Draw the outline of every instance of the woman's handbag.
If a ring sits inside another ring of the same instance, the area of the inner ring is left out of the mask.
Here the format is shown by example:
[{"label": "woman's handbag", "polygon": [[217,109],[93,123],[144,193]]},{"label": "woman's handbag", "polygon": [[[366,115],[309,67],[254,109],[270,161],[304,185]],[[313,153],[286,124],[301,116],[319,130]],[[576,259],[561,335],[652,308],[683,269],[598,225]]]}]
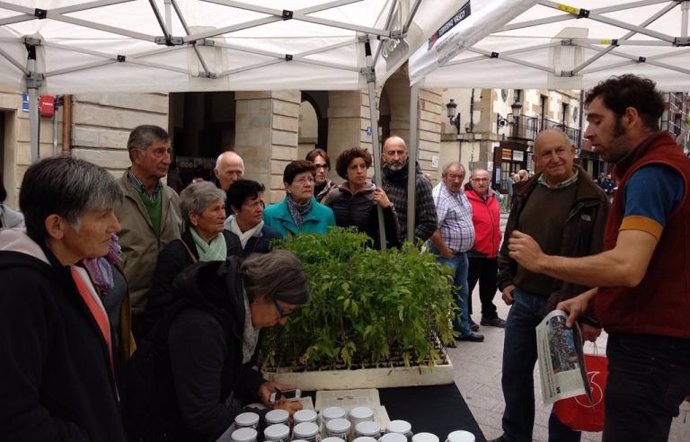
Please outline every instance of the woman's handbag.
[{"label": "woman's handbag", "polygon": [[592,392],[593,403],[590,403],[586,395],[581,395],[558,401],[554,404],[554,411],[561,422],[574,430],[594,432],[599,432],[603,431],[604,423],[604,394],[608,373],[608,361],[606,356],[585,354],[585,365],[587,372],[587,376]]}]

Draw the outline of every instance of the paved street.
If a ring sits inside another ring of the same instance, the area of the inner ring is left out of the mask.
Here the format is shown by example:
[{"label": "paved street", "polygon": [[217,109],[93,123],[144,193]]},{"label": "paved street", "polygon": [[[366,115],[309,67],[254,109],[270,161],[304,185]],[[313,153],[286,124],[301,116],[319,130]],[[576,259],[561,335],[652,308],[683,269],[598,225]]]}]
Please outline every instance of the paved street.
[{"label": "paved street", "polygon": [[[487,338],[484,343],[458,342],[457,348],[448,350],[455,369],[455,381],[458,386],[487,439],[498,437],[502,433],[501,420],[504,404],[501,386],[501,362],[503,346],[504,330],[492,327],[481,327],[479,332]],[[550,409],[543,405],[537,370],[535,370],[536,417],[534,435],[534,440],[546,442],[548,438],[547,426]],[[681,407],[680,414],[673,422],[669,441],[682,442],[690,440],[690,403],[685,402]],[[494,303],[497,305],[500,317],[507,318],[509,307],[504,304],[497,292]],[[596,351],[601,354],[605,354],[606,336],[603,332],[596,344]],[[601,441],[601,433],[585,433],[582,441]],[[472,295],[475,312],[479,312],[480,301],[477,287]],[[595,348],[588,343],[585,351],[593,353]],[[475,313],[473,318],[478,324],[481,318],[479,313]],[[508,215],[502,215],[502,232]]]}]

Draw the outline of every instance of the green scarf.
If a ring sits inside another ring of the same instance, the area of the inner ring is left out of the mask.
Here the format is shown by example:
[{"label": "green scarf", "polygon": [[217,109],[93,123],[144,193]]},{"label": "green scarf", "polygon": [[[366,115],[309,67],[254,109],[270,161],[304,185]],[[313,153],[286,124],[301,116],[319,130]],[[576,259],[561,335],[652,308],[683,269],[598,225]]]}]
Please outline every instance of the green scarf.
[{"label": "green scarf", "polygon": [[194,227],[189,229],[196,246],[200,262],[219,261],[224,261],[227,257],[227,245],[223,234],[219,233],[209,244],[204,239],[199,236]]}]

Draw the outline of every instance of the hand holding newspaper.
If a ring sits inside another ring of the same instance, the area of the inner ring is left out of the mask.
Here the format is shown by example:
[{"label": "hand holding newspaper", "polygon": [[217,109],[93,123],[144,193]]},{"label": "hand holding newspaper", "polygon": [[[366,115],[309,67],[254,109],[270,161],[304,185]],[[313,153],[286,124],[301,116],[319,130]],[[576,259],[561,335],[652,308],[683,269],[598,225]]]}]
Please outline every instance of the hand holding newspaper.
[{"label": "hand holding newspaper", "polygon": [[567,313],[560,310],[554,310],[548,314],[536,329],[537,348],[543,399],[545,405],[550,405],[559,400],[579,395],[586,394],[591,403],[592,397],[585,366],[581,333],[577,324],[571,329],[566,326]]}]

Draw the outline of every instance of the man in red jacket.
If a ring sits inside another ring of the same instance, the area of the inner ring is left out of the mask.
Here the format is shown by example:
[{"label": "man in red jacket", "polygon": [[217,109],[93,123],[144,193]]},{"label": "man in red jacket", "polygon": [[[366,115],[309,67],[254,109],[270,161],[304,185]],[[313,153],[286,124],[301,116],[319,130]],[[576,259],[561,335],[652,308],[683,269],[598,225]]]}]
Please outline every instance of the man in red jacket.
[{"label": "man in red jacket", "polygon": [[471,294],[478,281],[479,285],[482,317],[480,321],[481,325],[505,328],[505,321],[498,317],[496,306],[492,303],[497,290],[497,273],[498,269],[497,256],[501,240],[500,221],[500,208],[499,203],[490,187],[490,173],[483,169],[474,169],[466,188],[465,193],[472,207],[472,219],[475,231],[475,239],[474,246],[468,252],[469,267],[468,274],[468,286],[470,294],[469,303],[469,313],[472,314]]},{"label": "man in red jacket", "polygon": [[558,305],[570,313],[569,324],[585,311],[592,299],[597,317],[609,334],[607,348],[609,375],[605,395],[605,424],[603,441],[631,440],[664,441],[668,439],[672,417],[678,415],[678,408],[690,390],[690,297],[690,162],[669,133],[659,131],[658,122],[665,109],[664,100],[652,81],[632,75],[623,75],[605,80],[589,92],[586,99],[588,127],[585,134],[604,161],[615,162],[614,175],[618,183],[605,234],[605,251],[593,256],[574,258],[545,255],[531,237],[515,230],[509,241],[510,256],[530,270],[575,283],[597,287]]}]

